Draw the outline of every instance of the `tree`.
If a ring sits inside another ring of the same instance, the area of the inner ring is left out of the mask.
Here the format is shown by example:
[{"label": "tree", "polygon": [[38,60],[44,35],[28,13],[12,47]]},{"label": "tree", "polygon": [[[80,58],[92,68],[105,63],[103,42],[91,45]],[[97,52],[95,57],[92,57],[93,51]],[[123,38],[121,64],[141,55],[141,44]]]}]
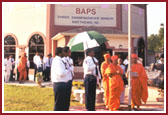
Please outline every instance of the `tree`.
[{"label": "tree", "polygon": [[156,52],[161,53],[161,50],[164,46],[164,26],[165,25],[161,24],[161,27],[159,31],[159,34],[154,35],[153,33],[152,35],[148,37],[148,49],[153,51]]},{"label": "tree", "polygon": [[158,35],[156,34],[157,35],[152,34],[152,35],[148,37],[148,49],[154,51],[155,52],[159,52],[161,45],[161,40],[160,40]]},{"label": "tree", "polygon": [[160,28],[159,33],[159,38],[161,41],[161,46],[164,46],[164,26]]}]

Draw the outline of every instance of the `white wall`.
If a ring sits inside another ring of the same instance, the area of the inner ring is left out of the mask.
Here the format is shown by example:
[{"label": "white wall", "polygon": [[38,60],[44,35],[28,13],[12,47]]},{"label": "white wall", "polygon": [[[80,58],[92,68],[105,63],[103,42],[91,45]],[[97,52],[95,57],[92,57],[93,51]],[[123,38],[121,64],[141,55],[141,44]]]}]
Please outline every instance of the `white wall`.
[{"label": "white wall", "polygon": [[3,19],[4,29],[3,27],[4,32],[3,34],[13,33],[17,37],[18,41],[18,45],[25,45],[29,44],[27,42],[30,36],[33,32],[40,32],[44,34],[46,37],[46,25],[47,13],[46,11],[47,5],[29,4],[17,4],[7,3],[3,3],[4,12],[3,13]]},{"label": "white wall", "polygon": [[123,38],[124,37],[105,37],[109,40],[108,43],[109,45],[116,48],[117,49],[119,49],[119,45],[122,45],[123,50],[124,49],[128,49],[128,41],[127,37]]}]

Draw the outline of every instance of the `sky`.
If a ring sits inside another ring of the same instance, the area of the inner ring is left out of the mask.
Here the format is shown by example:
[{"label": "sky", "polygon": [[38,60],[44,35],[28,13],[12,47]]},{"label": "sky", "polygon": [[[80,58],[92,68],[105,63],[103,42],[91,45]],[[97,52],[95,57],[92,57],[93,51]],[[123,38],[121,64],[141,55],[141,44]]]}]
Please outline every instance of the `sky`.
[{"label": "sky", "polygon": [[152,34],[158,34],[160,28],[160,24],[163,23],[164,23],[165,28],[166,26],[166,22],[165,24],[166,20],[166,3],[160,3],[162,2],[158,3],[154,2],[153,3],[149,3],[147,6],[147,21],[148,25],[147,23],[148,29],[148,36],[150,36]]}]

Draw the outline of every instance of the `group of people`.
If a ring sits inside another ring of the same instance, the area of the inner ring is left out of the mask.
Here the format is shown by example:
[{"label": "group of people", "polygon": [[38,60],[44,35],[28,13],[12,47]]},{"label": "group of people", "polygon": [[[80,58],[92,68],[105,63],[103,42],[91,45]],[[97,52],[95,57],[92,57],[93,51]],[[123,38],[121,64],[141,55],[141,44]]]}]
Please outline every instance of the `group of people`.
[{"label": "group of people", "polygon": [[[122,60],[116,55],[112,56],[108,53],[104,54],[104,61],[101,66],[99,70],[99,61],[95,58],[95,54],[94,49],[86,49],[86,56],[83,62],[84,76],[85,98],[85,106],[88,111],[95,111],[96,87],[99,87],[101,84],[101,80],[102,80],[104,91],[105,104],[106,108],[111,111],[115,111],[119,109],[120,103],[124,103],[124,98],[125,86],[128,82],[127,80],[129,71],[131,76],[131,105],[133,109],[136,105],[139,111],[141,106],[142,102],[146,103],[148,97],[147,80],[147,75],[144,68],[142,64],[138,63],[138,57],[136,54],[132,54],[132,58],[131,71],[130,71],[122,64]],[[54,99],[55,100],[54,107],[54,111],[67,111],[69,110],[71,94],[72,84],[73,79],[74,75],[74,68],[73,61],[70,57],[71,55],[71,51],[69,47],[57,47],[55,51],[55,58],[50,54],[47,55],[47,59],[37,53],[34,57],[33,60],[35,67],[35,75],[38,72],[43,72],[45,81],[49,81],[50,79],[53,83]],[[28,58],[24,52],[17,63],[17,70],[19,73],[19,81],[26,80],[27,76]],[[11,74],[14,68],[12,62],[15,61],[7,56],[5,59],[5,82],[8,82]],[[127,65],[128,67],[128,62]]]},{"label": "group of people", "polygon": [[14,68],[15,66],[14,59],[12,55],[8,56],[10,55],[6,55],[5,57],[4,64],[4,73],[5,77],[4,75],[5,79],[4,78],[5,82],[13,81],[14,80],[13,75]]},{"label": "group of people", "polygon": [[56,56],[53,59],[51,67],[51,79],[53,83],[54,99],[55,100],[54,107],[54,111],[67,111],[69,110],[70,102],[71,92],[73,76],[74,76],[73,70],[74,72],[73,60],[69,57],[71,56],[71,52],[69,48],[70,47],[63,47],[65,48],[57,47],[55,53]]},{"label": "group of people", "polygon": [[152,65],[152,71],[156,70],[155,69],[160,71],[161,72],[160,75],[153,80],[154,84],[154,86],[156,86],[160,88],[162,93],[163,91],[164,93],[163,89],[164,91],[164,54],[161,54],[158,58],[157,56],[158,60],[157,58],[156,63],[150,65]]},{"label": "group of people", "polygon": [[[129,82],[127,81],[128,75],[129,71],[130,72],[131,78],[131,88],[132,86],[131,95],[132,95],[131,102],[131,106],[134,110],[136,105],[137,106],[137,110],[140,110],[140,105],[141,107],[142,101],[146,103],[148,97],[147,78],[148,80],[147,75],[144,68],[142,64],[137,61],[138,60],[138,56],[136,54],[132,54],[132,62],[131,71],[125,69],[127,68],[122,64],[122,60],[116,55],[112,56],[111,57],[109,53],[103,55],[105,60],[101,65],[100,70],[99,67],[99,63],[97,59],[95,58],[95,54],[94,49],[87,49],[86,52],[86,56],[83,62],[84,76],[85,98],[85,105],[87,110],[90,111],[95,111],[96,89],[96,87],[99,87],[102,79],[103,82],[104,94],[106,108],[110,110],[111,111],[115,111],[119,109],[120,105],[120,103],[123,103],[124,99],[124,95],[125,85]],[[72,85],[72,82],[74,74],[73,75],[74,68],[72,59],[70,58],[71,54],[69,47],[63,47],[65,48],[57,47],[55,51],[56,56],[53,59],[52,65],[51,68],[51,79],[53,83],[54,99],[55,99],[54,110],[57,111],[69,111],[70,99]]]},{"label": "group of people", "polygon": [[[24,81],[29,80],[29,75],[30,61],[29,61],[25,52],[24,52],[19,56],[18,60],[15,61],[12,55],[8,56],[9,55],[5,55],[4,65],[5,79],[4,79],[6,83],[9,82],[15,81],[16,80],[20,82],[18,83],[24,83]],[[41,55],[40,56],[38,52],[37,52],[35,56],[33,57],[34,69],[35,67],[34,72],[34,80],[35,82],[36,75],[38,72],[42,72],[44,77],[43,78],[44,81],[50,81],[51,77],[50,79],[51,68],[52,60],[52,55],[50,54],[47,55],[47,57],[45,57]],[[13,71],[16,70],[15,72]],[[15,77],[14,75],[15,73]]]},{"label": "group of people", "polygon": [[51,71],[52,59],[53,59],[52,54],[48,54],[47,57],[43,56],[44,55],[39,55],[39,54],[37,51],[36,54],[33,58],[34,68],[34,80],[35,82],[36,75],[38,72],[42,72],[44,77],[43,78],[44,81],[50,81],[51,79],[50,75]]},{"label": "group of people", "polygon": [[142,102],[146,103],[148,97],[147,80],[147,75],[143,66],[141,63],[138,63],[138,57],[136,54],[132,54],[132,60],[131,71],[125,69],[124,65],[121,64],[121,59],[117,57],[119,56],[110,56],[110,54],[105,54],[104,57],[105,61],[101,64],[101,70],[103,78],[103,85],[105,93],[104,92],[105,102],[106,108],[107,108],[111,111],[115,111],[119,109],[120,103],[123,103],[124,99],[125,86],[123,86],[127,84],[127,81],[124,79],[128,78],[128,73],[131,72],[130,74],[131,76],[131,89],[132,87],[131,94],[131,105],[132,109],[135,109],[135,105],[137,106],[136,110],[140,110],[140,107],[142,103],[141,101],[144,101]]},{"label": "group of people", "polygon": [[[28,72],[30,65],[30,63],[28,59],[27,58],[26,54],[21,55],[23,56],[19,56],[19,59],[15,61],[15,60],[12,55],[5,55],[4,64],[4,73],[5,77],[4,79],[5,83],[12,82],[16,80],[18,81],[22,81],[22,75],[24,78],[24,80],[29,80],[28,76]],[[24,61],[22,60],[24,56],[26,59],[27,60],[23,60],[27,62],[25,63],[24,65],[22,61],[21,63],[21,60]],[[22,72],[20,71],[22,71],[23,68],[22,67],[24,66],[25,71]],[[26,73],[24,72],[26,71]],[[19,73],[21,72],[21,74]]]}]

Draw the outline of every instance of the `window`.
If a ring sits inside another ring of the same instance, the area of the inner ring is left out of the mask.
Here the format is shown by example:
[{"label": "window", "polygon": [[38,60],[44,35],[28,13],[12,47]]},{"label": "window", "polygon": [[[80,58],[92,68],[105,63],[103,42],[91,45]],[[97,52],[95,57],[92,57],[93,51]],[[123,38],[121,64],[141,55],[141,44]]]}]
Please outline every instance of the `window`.
[{"label": "window", "polygon": [[9,55],[13,55],[14,60],[15,58],[15,52],[16,48],[15,45],[16,47],[15,39],[10,35],[9,35],[5,37],[4,42],[4,56]]},{"label": "window", "polygon": [[74,66],[82,66],[84,58],[84,52],[72,52],[71,55],[72,58],[74,63]]},{"label": "window", "polygon": [[44,54],[44,44],[42,36],[38,35],[40,34],[36,34],[32,36],[29,42],[29,54],[30,68],[34,68],[33,59],[33,58],[36,53],[36,52],[40,52],[38,53],[42,55]]}]

